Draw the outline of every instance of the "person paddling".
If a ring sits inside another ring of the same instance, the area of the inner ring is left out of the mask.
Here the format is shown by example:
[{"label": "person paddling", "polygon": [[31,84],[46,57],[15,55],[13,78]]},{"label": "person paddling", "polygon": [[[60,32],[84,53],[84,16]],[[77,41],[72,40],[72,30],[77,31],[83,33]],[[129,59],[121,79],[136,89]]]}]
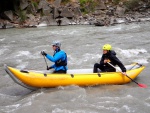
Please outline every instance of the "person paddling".
[{"label": "person paddling", "polygon": [[97,73],[98,72],[98,68],[103,72],[114,72],[117,70],[115,68],[110,65],[111,64],[114,66],[118,65],[121,69],[124,75],[126,75],[126,69],[124,65],[122,63],[116,56],[116,53],[113,49],[112,51],[112,46],[109,44],[105,44],[102,49],[103,49],[103,54],[101,58],[100,63],[96,63],[94,64],[93,73]]},{"label": "person paddling", "polygon": [[54,72],[52,73],[66,73],[68,69],[67,64],[67,55],[64,51],[60,49],[61,45],[62,44],[58,41],[54,41],[52,45],[52,49],[53,47],[54,52],[53,56],[52,56],[48,54],[44,51],[40,51],[42,52],[40,53],[52,62],[56,63],[52,65],[53,66],[47,67],[47,70],[54,68]]}]

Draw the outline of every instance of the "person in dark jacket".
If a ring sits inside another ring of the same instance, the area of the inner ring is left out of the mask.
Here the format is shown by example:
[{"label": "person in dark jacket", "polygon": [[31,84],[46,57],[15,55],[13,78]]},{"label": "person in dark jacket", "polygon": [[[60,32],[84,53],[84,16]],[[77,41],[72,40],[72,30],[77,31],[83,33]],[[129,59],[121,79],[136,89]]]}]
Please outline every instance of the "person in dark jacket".
[{"label": "person in dark jacket", "polygon": [[116,56],[116,52],[110,49],[112,49],[112,48],[110,44],[105,44],[103,47],[103,54],[101,58],[100,63],[96,63],[94,64],[93,73],[97,73],[98,72],[98,68],[103,72],[114,72],[117,70],[115,68],[110,65],[111,64],[114,66],[118,65],[121,69],[123,74],[126,75],[126,69],[124,65],[122,63]]},{"label": "person in dark jacket", "polygon": [[67,65],[67,55],[64,51],[60,49],[61,43],[57,41],[55,41],[54,43],[53,41],[52,47],[54,51],[54,55],[52,56],[43,51],[41,51],[41,54],[45,56],[46,56],[47,60],[48,58],[51,62],[55,62],[53,63],[55,64],[49,67],[48,68],[47,70],[54,68],[54,72],[52,73],[66,73],[68,68]]}]

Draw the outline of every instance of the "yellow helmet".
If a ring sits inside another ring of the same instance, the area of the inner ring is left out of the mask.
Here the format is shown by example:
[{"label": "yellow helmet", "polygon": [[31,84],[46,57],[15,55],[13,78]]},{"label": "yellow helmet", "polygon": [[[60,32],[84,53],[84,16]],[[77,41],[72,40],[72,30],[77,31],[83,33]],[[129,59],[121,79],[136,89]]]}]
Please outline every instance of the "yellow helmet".
[{"label": "yellow helmet", "polygon": [[103,50],[108,50],[108,51],[112,49],[111,45],[110,44],[106,44],[103,46]]}]

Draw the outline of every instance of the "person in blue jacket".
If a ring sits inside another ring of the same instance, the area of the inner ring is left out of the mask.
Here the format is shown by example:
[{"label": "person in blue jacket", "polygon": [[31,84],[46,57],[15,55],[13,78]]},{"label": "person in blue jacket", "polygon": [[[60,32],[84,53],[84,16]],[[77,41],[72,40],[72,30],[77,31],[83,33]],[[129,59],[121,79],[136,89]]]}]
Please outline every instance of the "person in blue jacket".
[{"label": "person in blue jacket", "polygon": [[58,41],[54,41],[56,42],[53,42],[52,47],[54,51],[54,55],[52,56],[43,51],[41,51],[41,54],[45,56],[46,56],[46,58],[50,60],[51,62],[55,62],[53,63],[55,64],[47,68],[47,70],[54,68],[54,72],[52,73],[66,73],[68,68],[67,65],[67,55],[64,51],[60,49],[61,45],[62,44]]},{"label": "person in blue jacket", "polygon": [[112,48],[110,44],[105,44],[103,47],[103,54],[101,58],[100,63],[96,63],[94,64],[93,73],[97,73],[98,72],[98,68],[103,72],[114,72],[117,70],[115,68],[110,65],[111,64],[114,66],[118,65],[121,69],[123,74],[126,75],[126,69],[122,62],[117,58],[116,53],[114,50],[111,50]]}]

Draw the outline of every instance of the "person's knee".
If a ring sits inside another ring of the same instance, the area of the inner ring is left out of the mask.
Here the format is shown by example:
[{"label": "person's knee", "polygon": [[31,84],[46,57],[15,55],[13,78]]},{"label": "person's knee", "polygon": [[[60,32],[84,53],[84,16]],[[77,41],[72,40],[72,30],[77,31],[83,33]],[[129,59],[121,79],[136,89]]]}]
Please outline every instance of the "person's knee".
[{"label": "person's knee", "polygon": [[94,67],[98,67],[98,65],[100,64],[96,63],[95,62]]}]

